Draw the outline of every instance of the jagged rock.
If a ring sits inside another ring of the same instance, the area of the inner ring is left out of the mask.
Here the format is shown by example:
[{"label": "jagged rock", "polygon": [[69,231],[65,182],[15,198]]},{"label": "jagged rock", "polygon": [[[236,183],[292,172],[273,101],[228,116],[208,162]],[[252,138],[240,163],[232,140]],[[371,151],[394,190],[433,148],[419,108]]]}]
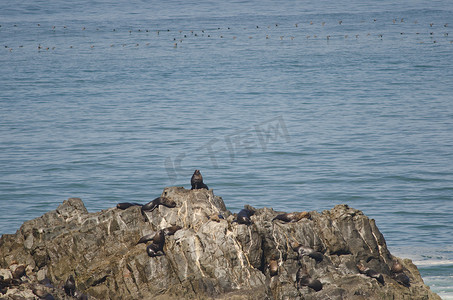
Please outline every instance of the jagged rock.
[{"label": "jagged rock", "polygon": [[[235,218],[226,208],[222,199],[214,195],[212,190],[201,189],[187,190],[181,187],[165,188],[161,196],[176,202],[175,208],[160,205],[151,211],[142,210],[140,205],[133,205],[125,209],[113,208],[89,214],[80,198],[69,198],[56,209],[23,224],[16,234],[4,234],[0,240],[0,266],[10,278],[0,280],[6,299],[12,299],[11,291],[20,290],[24,298],[37,293],[42,297],[48,294],[58,299],[65,299],[63,285],[70,275],[74,276],[78,293],[85,293],[92,299],[339,299],[440,299],[423,282],[417,269],[410,260],[392,257],[375,223],[361,212],[345,205],[338,205],[329,211],[309,213],[310,217],[287,223],[272,221],[276,215],[282,214],[269,208],[256,209],[249,206],[244,207],[254,212],[248,225],[234,222]],[[165,234],[161,255],[149,257],[146,248],[153,240],[136,244],[141,238],[172,226],[182,227],[173,234]],[[27,267],[26,281],[14,282],[9,267],[14,262]],[[397,259],[410,281],[410,286],[400,285],[391,269]],[[361,272],[356,266],[360,264],[383,275],[383,284]],[[308,255],[301,255],[292,248],[296,243],[316,252],[321,259],[314,259]],[[310,281],[317,285],[304,285]]]}]

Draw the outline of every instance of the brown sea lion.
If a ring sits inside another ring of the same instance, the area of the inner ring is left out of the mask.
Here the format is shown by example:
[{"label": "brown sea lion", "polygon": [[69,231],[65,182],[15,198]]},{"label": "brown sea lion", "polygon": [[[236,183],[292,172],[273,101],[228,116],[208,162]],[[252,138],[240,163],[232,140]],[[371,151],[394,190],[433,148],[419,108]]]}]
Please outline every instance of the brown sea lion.
[{"label": "brown sea lion", "polygon": [[149,241],[153,240],[153,239],[156,234],[154,231],[153,233],[146,235],[140,238],[138,242],[137,243],[137,244],[141,243],[145,243]]},{"label": "brown sea lion", "polygon": [[299,255],[299,259],[300,259],[304,256],[308,256],[314,259],[318,262],[322,261],[323,259],[323,254],[320,252],[316,251],[313,249],[302,245],[298,243],[294,243],[291,245],[294,251],[296,251]]},{"label": "brown sea lion", "polygon": [[26,266],[24,265],[18,265],[14,270],[12,273],[12,277],[15,279],[19,279],[23,276],[25,275],[26,271]]},{"label": "brown sea lion", "polygon": [[182,228],[183,227],[176,225],[172,225],[174,226],[170,226],[163,229],[165,235],[168,236],[174,235],[174,233]]},{"label": "brown sea lion", "polygon": [[395,274],[394,277],[397,282],[404,286],[409,287],[410,287],[410,279],[405,273],[401,272],[402,273]]},{"label": "brown sea lion", "polygon": [[402,265],[399,261],[395,260],[392,265],[391,270],[393,274],[393,278],[399,283],[403,285],[403,286],[410,287],[410,279],[404,272],[403,273],[404,269]]},{"label": "brown sea lion", "polygon": [[75,293],[76,286],[75,284],[75,280],[73,276],[74,275],[70,275],[67,279],[64,285],[64,290],[66,294],[66,295],[71,296],[73,297]]},{"label": "brown sea lion", "polygon": [[53,284],[52,283],[48,277],[45,277],[45,278],[39,281],[38,282],[46,287],[50,288],[54,288]]},{"label": "brown sea lion", "polygon": [[269,271],[271,276],[274,276],[278,274],[278,264],[277,260],[271,259],[269,262],[268,267],[269,265]]},{"label": "brown sea lion", "polygon": [[124,202],[122,203],[118,203],[116,207],[119,209],[125,210],[126,209],[132,206],[142,206],[141,204],[135,203]]},{"label": "brown sea lion", "polygon": [[[182,228],[181,226],[173,225],[174,226],[170,226],[163,229],[160,231],[163,231],[164,235],[169,236],[174,235],[174,233]],[[153,232],[140,238],[137,244],[141,243],[145,243],[152,240],[154,241],[154,237],[155,237],[157,233],[155,232]]]},{"label": "brown sea lion", "polygon": [[304,218],[310,219],[311,217],[310,213],[305,211],[304,212],[300,212],[286,213],[278,215],[275,217],[274,217],[272,221],[276,220],[280,220],[284,222],[296,222]]},{"label": "brown sea lion", "polygon": [[142,206],[141,210],[144,211],[149,211],[151,212],[160,205],[166,206],[167,207],[172,208],[176,207],[176,202],[168,198],[164,197],[158,197],[153,200]]},{"label": "brown sea lion", "polygon": [[208,219],[216,222],[220,222],[221,219],[224,219],[223,215],[219,214],[214,214],[210,216],[209,215]]},{"label": "brown sea lion", "polygon": [[209,189],[207,185],[203,183],[203,178],[199,170],[197,170],[199,169],[195,170],[191,178],[191,189]]},{"label": "brown sea lion", "polygon": [[236,222],[240,224],[250,225],[252,222],[250,218],[254,213],[254,211],[244,208],[237,214]]},{"label": "brown sea lion", "polygon": [[403,266],[398,261],[394,261],[392,267],[391,266],[391,271],[394,273],[399,273],[403,272]]},{"label": "brown sea lion", "polygon": [[302,268],[299,268],[298,273],[297,271],[296,276],[297,288],[299,288],[302,286],[307,286],[315,290],[315,291],[319,291],[321,290],[323,286],[322,284],[319,280],[311,278],[308,274],[306,270]]},{"label": "brown sea lion", "polygon": [[164,230],[161,230],[157,233],[156,233],[152,240],[153,242],[149,245],[148,245],[146,250],[149,256],[152,257],[163,255],[164,255],[163,249],[165,241],[165,237]]},{"label": "brown sea lion", "polygon": [[88,300],[88,296],[85,294],[77,290],[76,290],[74,294],[74,297],[78,300]]},{"label": "brown sea lion", "polygon": [[220,220],[219,215],[215,214],[214,215],[207,217],[210,219],[208,220],[214,221],[218,223],[220,222]]},{"label": "brown sea lion", "polygon": [[153,244],[148,245],[146,249],[148,256],[153,257],[160,256],[164,255],[163,251],[160,248],[158,244],[151,243]]},{"label": "brown sea lion", "polygon": [[52,295],[51,295],[46,291],[44,287],[37,285],[33,285],[32,287],[32,291],[34,295],[35,295],[40,299],[54,299]]},{"label": "brown sea lion", "polygon": [[374,278],[380,283],[384,285],[385,283],[383,275],[374,270],[364,266],[362,263],[358,263],[360,264],[357,264],[357,268],[358,268],[360,273],[363,274],[367,275],[369,277]]}]

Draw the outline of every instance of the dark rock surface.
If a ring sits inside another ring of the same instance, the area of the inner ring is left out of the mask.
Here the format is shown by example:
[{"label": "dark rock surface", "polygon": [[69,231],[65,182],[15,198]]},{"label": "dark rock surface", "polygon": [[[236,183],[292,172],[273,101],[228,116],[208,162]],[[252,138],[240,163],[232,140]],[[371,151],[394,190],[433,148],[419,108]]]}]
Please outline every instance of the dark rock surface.
[{"label": "dark rock surface", "polygon": [[[89,214],[80,198],[69,198],[56,209],[23,224],[16,234],[4,234],[0,240],[0,298],[11,299],[73,299],[65,294],[63,286],[71,275],[75,278],[77,295],[86,294],[92,299],[386,299],[440,299],[423,282],[417,269],[410,260],[393,257],[387,248],[384,238],[373,221],[360,212],[345,205],[338,205],[329,211],[310,213],[310,218],[303,218],[296,222],[287,223],[272,219],[281,213],[268,208],[255,209],[253,214],[249,225],[232,222],[237,218],[227,210],[222,199],[214,195],[212,190],[199,189],[187,190],[181,187],[165,188],[161,196],[176,201],[176,207],[172,208],[161,205],[152,211],[142,211],[140,206],[133,205],[123,210],[115,208]],[[147,253],[147,243],[137,243],[143,236],[155,233],[171,226],[181,226],[171,235],[166,233],[161,255],[150,257]],[[12,275],[19,264],[25,267],[25,274],[16,280]],[[397,261],[403,268],[396,274],[390,269]],[[406,275],[410,281],[407,287],[396,280]],[[301,255],[293,248],[296,244],[306,247]],[[317,259],[305,254],[312,252],[317,252]]]}]

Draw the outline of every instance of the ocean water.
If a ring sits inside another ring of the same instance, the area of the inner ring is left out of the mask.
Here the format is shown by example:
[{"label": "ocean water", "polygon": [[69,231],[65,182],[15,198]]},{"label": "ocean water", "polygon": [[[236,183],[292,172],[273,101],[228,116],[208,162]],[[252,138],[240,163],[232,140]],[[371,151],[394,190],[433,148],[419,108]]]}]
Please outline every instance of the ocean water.
[{"label": "ocean water", "polygon": [[146,203],[159,195],[164,187],[173,185],[189,187],[193,169],[200,169],[206,182],[234,213],[247,204],[284,211],[312,210],[323,211],[343,202],[375,219],[393,255],[413,259],[427,284],[444,299],[453,299],[453,49],[453,3],[449,1],[355,1],[344,3],[336,1],[233,1],[229,3],[222,1],[81,1],[6,1],[0,3],[0,234],[15,232],[23,222],[53,209],[68,197],[81,197],[90,212],[109,208],[126,201]]}]

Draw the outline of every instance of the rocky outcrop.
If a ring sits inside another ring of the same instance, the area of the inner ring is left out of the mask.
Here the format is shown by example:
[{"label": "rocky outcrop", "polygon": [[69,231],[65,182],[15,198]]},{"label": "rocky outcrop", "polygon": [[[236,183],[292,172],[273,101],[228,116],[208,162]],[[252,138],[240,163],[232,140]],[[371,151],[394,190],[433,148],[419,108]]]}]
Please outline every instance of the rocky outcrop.
[{"label": "rocky outcrop", "polygon": [[[269,208],[256,209],[246,206],[247,210],[252,212],[250,225],[235,221],[237,217],[227,210],[222,199],[206,189],[188,190],[181,187],[165,188],[161,196],[176,202],[176,208],[160,205],[151,211],[144,210],[138,205],[133,205],[124,210],[115,208],[89,214],[80,198],[71,198],[63,202],[56,210],[23,224],[16,234],[2,236],[0,240],[0,297],[11,299],[20,294],[25,298],[73,298],[65,294],[63,286],[71,274],[75,278],[77,298],[82,299],[84,293],[93,299],[362,299],[440,299],[423,282],[417,269],[410,260],[393,257],[375,223],[361,212],[345,205],[338,205],[329,211],[319,213],[315,211],[302,214],[292,222],[285,222],[285,218],[273,219],[281,213]],[[24,266],[25,272],[13,278],[12,273],[17,266]],[[150,256],[148,247],[155,248],[155,256]],[[398,267],[391,268],[396,262]]]}]

